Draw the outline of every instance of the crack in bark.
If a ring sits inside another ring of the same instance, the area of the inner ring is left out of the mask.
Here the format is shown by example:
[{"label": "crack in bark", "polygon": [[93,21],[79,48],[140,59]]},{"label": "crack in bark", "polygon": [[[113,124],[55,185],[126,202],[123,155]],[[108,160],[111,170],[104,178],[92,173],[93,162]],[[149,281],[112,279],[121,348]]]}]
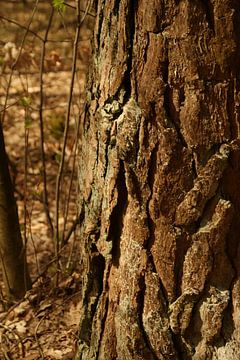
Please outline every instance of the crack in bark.
[{"label": "crack in bark", "polygon": [[87,282],[85,285],[85,293],[83,297],[83,306],[85,307],[85,311],[82,312],[84,316],[81,322],[81,326],[79,330],[79,341],[85,343],[89,348],[90,346],[92,330],[91,325],[96,311],[97,305],[103,289],[103,280],[105,264],[105,260],[103,256],[98,252],[96,245],[92,243],[90,252],[91,250],[90,268],[88,274]]},{"label": "crack in bark", "polygon": [[108,313],[109,302],[108,291],[109,290],[108,285],[108,280],[111,267],[112,263],[111,261],[112,260],[108,261],[106,266],[105,267],[105,275],[103,281],[103,286],[102,297],[106,296],[105,300],[103,297],[102,302],[104,301],[104,315],[102,316],[101,323],[101,330],[100,332],[98,345],[97,356],[96,358],[98,359],[100,350],[101,350],[101,344],[105,328],[107,315]]},{"label": "crack in bark", "polygon": [[215,26],[214,11],[214,7],[210,0],[201,0],[202,5],[203,5],[206,17],[206,21],[207,21],[209,28],[210,29],[214,32],[212,33],[215,34]]},{"label": "crack in bark", "polygon": [[150,213],[149,204],[152,198],[153,194],[153,189],[154,181],[156,173],[156,167],[157,155],[159,146],[159,142],[157,142],[152,150],[150,159],[148,175],[148,184],[150,189],[150,193],[149,197],[147,201],[146,207],[148,222],[149,233],[149,237],[148,242],[146,247],[149,252],[154,242],[155,235],[154,234],[155,225]]},{"label": "crack in bark", "polygon": [[229,81],[227,93],[227,100],[226,109],[228,117],[229,123],[230,136],[230,140],[231,140],[235,139],[238,135],[239,134],[234,134],[233,128],[235,112],[234,93],[234,83],[232,79],[231,81]]},{"label": "crack in bark", "polygon": [[117,267],[119,266],[120,250],[120,239],[122,231],[123,225],[123,221],[127,206],[128,193],[126,185],[125,172],[124,168],[124,164],[122,160],[120,160],[120,164],[118,176],[116,184],[118,191],[118,198],[117,203],[112,212],[110,218],[110,224],[108,237],[111,242],[112,240],[112,259],[113,265]]},{"label": "crack in bark", "polygon": [[[126,91],[126,96],[128,100],[131,96],[133,92],[132,86],[132,82],[133,72],[132,74],[133,67],[132,69],[133,61],[133,48],[135,36],[135,13],[137,4],[137,0],[128,0],[128,9],[126,15],[125,23],[126,25],[127,42],[126,46],[128,47],[127,57],[128,55],[127,62],[127,68],[124,74],[123,81],[124,86]],[[135,89],[134,88],[134,93],[136,93]]]},{"label": "crack in bark", "polygon": [[[167,119],[174,128],[176,132],[176,135],[180,142],[182,146],[188,148],[188,146],[181,132],[180,125],[179,113],[175,108],[173,101],[172,90],[170,87],[169,80],[169,62],[168,49],[168,45],[166,41],[166,59],[163,65],[163,79],[165,83],[164,100],[164,102],[163,107],[164,107]],[[184,90],[180,90],[180,101],[183,102],[185,101],[185,97]]]},{"label": "crack in bark", "polygon": [[97,349],[96,358],[97,360],[99,357],[99,355],[101,347],[101,343],[102,341],[105,328],[107,315],[108,314],[109,300],[107,296],[105,307],[104,314],[104,315],[102,319],[102,325],[100,333],[99,342],[98,351]]},{"label": "crack in bark", "polygon": [[174,107],[175,108],[173,103],[172,92],[170,87],[167,82],[164,94],[164,106],[163,104],[166,113],[167,119],[174,128],[176,132],[177,137],[181,143],[182,146],[187,148],[188,146],[181,132],[178,112],[174,111]]},{"label": "crack in bark", "polygon": [[104,8],[105,2],[104,0],[101,2],[99,2],[99,9],[100,7],[98,18],[99,18],[98,21],[99,28],[97,32],[96,31],[96,36],[97,46],[94,47],[96,51],[102,48],[100,47],[101,41],[101,29],[103,24],[104,16]]},{"label": "crack in bark", "polygon": [[152,360],[158,360],[158,358],[153,348],[152,347],[145,330],[142,317],[143,315],[144,303],[144,299],[146,287],[145,280],[145,275],[141,275],[139,279],[139,286],[140,290],[137,296],[138,308],[138,312],[139,328],[142,334],[143,339],[145,343],[146,348],[148,349],[152,356]]},{"label": "crack in bark", "polygon": [[118,15],[120,4],[120,0],[115,0],[113,9],[113,13],[115,16],[119,16]]},{"label": "crack in bark", "polygon": [[172,341],[174,345],[174,349],[176,353],[177,358],[175,359],[178,360],[186,360],[185,355],[182,350],[182,345],[181,337],[179,335],[175,334],[174,333],[171,329],[170,327],[169,329],[171,336]]}]

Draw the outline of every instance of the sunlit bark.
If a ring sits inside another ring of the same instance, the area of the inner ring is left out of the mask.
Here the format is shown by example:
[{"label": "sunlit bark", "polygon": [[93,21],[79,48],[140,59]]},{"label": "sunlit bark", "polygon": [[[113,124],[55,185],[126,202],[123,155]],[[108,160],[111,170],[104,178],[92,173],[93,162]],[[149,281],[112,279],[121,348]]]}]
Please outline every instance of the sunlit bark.
[{"label": "sunlit bark", "polygon": [[84,270],[84,288],[80,324],[78,359],[121,359],[240,359],[240,353],[240,260],[239,242],[240,226],[240,175],[239,114],[240,88],[239,78],[240,60],[240,5],[239,1],[138,0],[99,0],[94,38],[93,63],[89,81],[87,106],[80,145],[79,161],[80,207],[84,209],[85,219],[81,227],[81,259]]}]

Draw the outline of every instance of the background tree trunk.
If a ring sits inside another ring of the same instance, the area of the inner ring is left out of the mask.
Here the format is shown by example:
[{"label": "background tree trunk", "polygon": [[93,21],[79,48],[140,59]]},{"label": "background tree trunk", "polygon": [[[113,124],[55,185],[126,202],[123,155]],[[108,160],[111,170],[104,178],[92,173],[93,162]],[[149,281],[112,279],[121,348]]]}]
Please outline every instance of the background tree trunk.
[{"label": "background tree trunk", "polygon": [[233,0],[179,0],[138,0],[99,0],[94,39],[93,63],[88,87],[89,91],[80,149],[80,207],[84,210],[85,219],[81,228],[82,250],[81,257],[84,270],[83,302],[81,311],[78,359],[121,359],[240,359],[240,250],[239,245],[240,223],[240,164],[239,128],[240,84],[239,80],[240,58],[240,2]]},{"label": "background tree trunk", "polygon": [[13,187],[9,171],[7,157],[5,149],[1,120],[0,122],[0,262],[1,264],[5,287],[7,294],[8,300],[14,300],[22,298],[27,290],[31,288],[31,280],[26,265],[25,250],[22,241],[16,204],[14,196]]}]

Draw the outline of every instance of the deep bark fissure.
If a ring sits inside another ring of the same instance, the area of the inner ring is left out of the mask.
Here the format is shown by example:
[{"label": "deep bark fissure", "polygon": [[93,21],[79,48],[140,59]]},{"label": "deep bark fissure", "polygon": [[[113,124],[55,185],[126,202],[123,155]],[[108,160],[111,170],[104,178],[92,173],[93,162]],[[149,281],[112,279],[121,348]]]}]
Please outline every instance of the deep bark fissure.
[{"label": "deep bark fissure", "polygon": [[107,138],[105,142],[105,158],[104,171],[103,176],[105,180],[107,176],[108,166],[108,162],[109,164],[108,159],[109,149],[111,137],[110,139],[110,131],[108,131],[107,134]]},{"label": "deep bark fissure", "polygon": [[214,11],[214,7],[210,0],[201,0],[201,2],[205,11],[206,18],[207,24],[208,22],[209,29],[213,31],[213,34],[215,34],[215,22]]},{"label": "deep bark fissure", "polygon": [[118,16],[119,9],[120,5],[120,0],[114,0],[114,4],[113,11],[114,16]]},{"label": "deep bark fissure", "polygon": [[137,175],[131,167],[132,166],[126,165],[129,179],[129,184],[131,188],[131,193],[136,199],[140,207],[141,205],[142,207],[143,201],[141,185],[139,181],[139,179]]},{"label": "deep bark fissure", "polygon": [[[233,311],[232,296],[232,288],[230,291],[230,298],[229,303],[224,312],[224,314],[222,324],[222,328],[221,330],[223,339],[224,339],[225,344],[230,340],[234,332],[234,324],[233,319],[231,315]],[[227,330],[227,331],[225,330],[226,328]]]},{"label": "deep bark fissure", "polygon": [[109,304],[108,289],[109,291],[108,280],[110,271],[112,264],[111,260],[109,260],[105,267],[105,275],[103,280],[104,284],[103,283],[104,288],[103,289],[102,294],[105,298],[105,300],[104,299],[101,301],[105,301],[104,305],[104,314],[101,320],[101,328],[99,338],[97,353],[97,359],[98,359],[101,348],[101,344],[104,333],[108,311]]},{"label": "deep bark fissure", "polygon": [[228,140],[232,140],[235,139],[238,134],[234,134],[234,128],[233,130],[234,124],[235,111],[234,104],[234,82],[232,79],[229,83],[227,93],[227,102],[226,107],[229,123],[230,139]]},{"label": "deep bark fissure", "polygon": [[171,337],[172,340],[174,345],[174,349],[176,353],[177,359],[178,360],[187,360],[183,351],[182,346],[182,340],[180,335],[176,334],[170,329]]},{"label": "deep bark fissure", "polygon": [[196,162],[194,158],[194,155],[192,158],[192,169],[193,179],[196,179],[198,175],[197,172],[197,167]]},{"label": "deep bark fissure", "polygon": [[[153,187],[156,174],[157,164],[157,155],[159,146],[159,142],[157,142],[152,150],[149,164],[148,179],[148,184],[150,189],[150,193],[149,197],[147,201],[146,207],[148,223],[149,233],[149,238],[145,248],[149,251],[150,251],[153,244],[154,244],[155,234],[155,225],[150,213],[149,205],[153,195]],[[155,264],[154,267],[155,269]]]},{"label": "deep bark fissure", "polygon": [[144,50],[143,59],[144,63],[147,63],[147,57],[150,40],[149,37],[150,32],[147,32],[146,35],[147,40],[146,45]]},{"label": "deep bark fissure", "polygon": [[[126,97],[128,100],[131,96],[133,92],[132,85],[132,79],[133,73],[132,75],[133,65],[133,49],[135,33],[135,13],[137,4],[136,0],[129,0],[128,3],[129,3],[125,21],[126,22],[125,27],[126,25],[127,43],[128,50],[127,57],[127,68],[124,74],[123,79],[123,85],[125,89],[126,93]],[[134,88],[134,93],[136,93],[135,89]]]},{"label": "deep bark fissure", "polygon": [[175,263],[174,269],[175,279],[175,299],[179,297],[180,296],[182,292],[181,287],[181,282],[183,274],[183,266],[185,258],[185,256],[189,247],[192,242],[192,238],[188,236],[184,229],[180,226],[181,235],[182,236],[178,238],[176,242],[176,249],[177,259]]},{"label": "deep bark fissure", "polygon": [[99,9],[98,16],[98,25],[99,27],[97,32],[95,32],[96,39],[97,45],[94,50],[98,52],[101,48],[101,29],[103,24],[104,18],[104,12],[105,2],[104,0],[100,2],[95,2],[99,4],[100,11]]},{"label": "deep bark fissure", "polygon": [[107,313],[108,313],[109,299],[107,298],[106,300],[104,316],[102,320],[102,324],[100,336],[99,341],[98,351],[97,351],[96,356],[97,360],[99,357],[100,350],[101,346],[101,343],[104,333],[106,323]]},{"label": "deep bark fissure", "polygon": [[[188,147],[186,142],[181,132],[180,126],[179,111],[176,111],[173,101],[172,92],[169,81],[169,63],[168,46],[169,46],[166,41],[166,45],[165,54],[166,58],[163,64],[162,71],[163,77],[164,83],[165,81],[164,102],[163,107],[164,107],[167,119],[169,122],[171,126],[173,126],[176,132],[177,137],[180,141],[182,146],[187,148]],[[181,100],[185,102],[185,96],[181,91]]]},{"label": "deep bark fissure", "polygon": [[145,345],[149,352],[152,356],[152,360],[158,360],[158,358],[149,340],[144,327],[142,316],[144,308],[144,300],[146,287],[145,280],[145,275],[141,275],[139,279],[139,286],[140,290],[137,296],[138,308],[138,317],[139,327],[142,334],[143,339],[145,343]]},{"label": "deep bark fissure", "polygon": [[164,94],[164,106],[163,104],[166,113],[167,119],[174,128],[176,132],[177,137],[179,140],[182,146],[187,148],[188,147],[186,142],[181,132],[179,118],[179,113],[175,111],[174,110],[174,106],[173,102],[171,89],[169,85],[167,83],[166,86]]},{"label": "deep bark fissure", "polygon": [[[93,242],[90,249],[91,253],[90,267],[86,283],[86,291],[83,298],[83,305],[88,310],[84,313],[84,317],[81,324],[79,332],[79,340],[84,342],[89,348],[90,346],[92,330],[92,324],[93,320],[96,310],[103,288],[103,283],[105,264],[105,259],[98,251],[96,246]],[[89,304],[91,305],[89,310]],[[94,301],[92,302],[93,297]]]},{"label": "deep bark fissure", "polygon": [[127,206],[128,193],[126,185],[125,172],[124,168],[124,164],[122,160],[120,160],[119,170],[118,177],[116,182],[116,186],[118,190],[118,196],[117,203],[112,212],[110,218],[110,224],[108,237],[109,241],[112,241],[112,261],[113,265],[117,267],[119,266],[120,250],[120,241],[123,225],[123,221]]}]

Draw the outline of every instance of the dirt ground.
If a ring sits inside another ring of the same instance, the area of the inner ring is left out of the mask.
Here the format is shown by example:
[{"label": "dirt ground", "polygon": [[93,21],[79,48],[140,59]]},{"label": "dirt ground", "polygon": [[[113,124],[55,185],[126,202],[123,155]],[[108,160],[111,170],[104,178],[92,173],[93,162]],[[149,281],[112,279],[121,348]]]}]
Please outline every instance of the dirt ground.
[{"label": "dirt ground", "polygon": [[[0,280],[1,295],[0,312],[0,359],[73,359],[76,348],[81,294],[81,265],[78,260],[78,245],[80,240],[77,235],[77,231],[73,232],[67,245],[63,247],[57,262],[54,250],[55,244],[51,236],[44,211],[43,200],[43,188],[39,122],[41,101],[40,94],[40,62],[43,42],[37,37],[44,38],[51,11],[51,1],[39,1],[36,8],[37,1],[22,1],[0,1],[0,111],[4,118],[4,133],[12,177],[15,187],[20,222],[27,251],[27,259],[33,284],[32,290],[28,292],[23,300],[6,309],[3,284]],[[54,220],[56,203],[55,194],[56,182],[63,144],[63,138],[70,88],[72,65],[73,43],[76,26],[76,9],[67,5],[63,13],[55,11],[46,43],[46,53],[44,61],[43,86],[43,102],[42,109],[44,129],[47,182],[50,216]],[[91,50],[91,32],[94,16],[87,16],[81,28],[73,93],[70,121],[60,195],[60,207],[59,224],[61,232],[67,233],[78,215],[78,210],[76,201],[78,192],[76,163],[77,163],[76,147],[77,131],[83,109],[86,77]],[[10,70],[21,48],[21,53],[14,71]],[[68,5],[74,6],[76,1],[66,1]],[[28,25],[30,30],[26,35]]]}]

